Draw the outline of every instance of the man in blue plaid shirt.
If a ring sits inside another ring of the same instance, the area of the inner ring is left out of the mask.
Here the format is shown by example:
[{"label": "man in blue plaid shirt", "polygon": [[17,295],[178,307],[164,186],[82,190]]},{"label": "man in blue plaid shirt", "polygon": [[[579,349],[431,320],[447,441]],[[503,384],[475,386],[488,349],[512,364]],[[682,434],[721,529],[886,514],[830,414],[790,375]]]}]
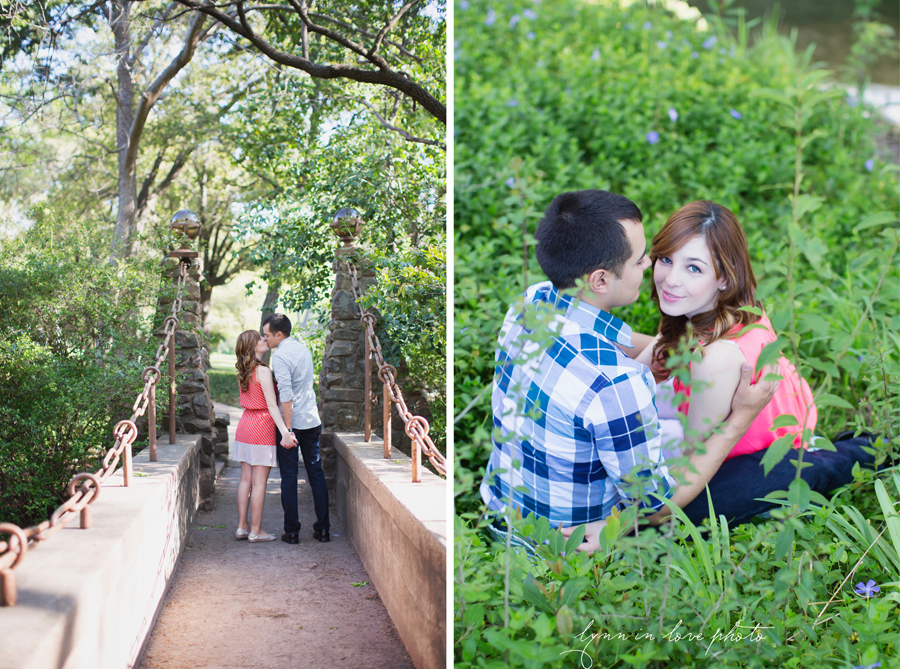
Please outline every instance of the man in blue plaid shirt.
[{"label": "man in blue plaid shirt", "polygon": [[[586,525],[585,539],[579,550],[591,552],[599,547],[598,536],[613,508],[638,503],[658,510],[650,522],[658,522],[669,512],[653,493],[685,506],[691,499],[679,499],[675,482],[661,459],[659,422],[654,400],[657,385],[650,370],[622,351],[630,348],[632,356],[651,341],[608,312],[636,301],[645,269],[650,266],[640,209],[627,198],[598,189],[560,194],[552,201],[537,229],[536,257],[549,281],[529,286],[522,301],[509,307],[499,336],[492,400],[494,446],[480,491],[490,510],[548,517],[551,527],[561,526],[567,536],[579,525]],[[691,460],[698,476],[708,481],[760,411],[771,398],[777,383],[750,384],[751,369],[746,365],[722,433],[712,435],[705,442],[709,456]],[[550,313],[543,342],[532,320],[540,320],[538,313]],[[628,473],[637,474],[630,485],[624,479]]]}]

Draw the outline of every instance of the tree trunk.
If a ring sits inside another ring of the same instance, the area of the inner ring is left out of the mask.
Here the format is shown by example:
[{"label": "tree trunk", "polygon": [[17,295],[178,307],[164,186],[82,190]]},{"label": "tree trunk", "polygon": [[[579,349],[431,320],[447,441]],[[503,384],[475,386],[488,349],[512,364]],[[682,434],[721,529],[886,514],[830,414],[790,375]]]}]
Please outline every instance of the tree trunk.
[{"label": "tree trunk", "polygon": [[269,316],[275,313],[275,309],[277,305],[280,286],[280,280],[274,279],[269,282],[267,292],[262,307],[261,323]]},{"label": "tree trunk", "polygon": [[134,94],[132,74],[130,66],[131,37],[130,26],[130,0],[112,0],[109,23],[114,36],[117,63],[116,122],[118,165],[118,208],[115,237],[111,254],[112,263],[130,255],[132,250],[137,198],[137,183],[135,165],[128,157],[134,114]]},{"label": "tree trunk", "polygon": [[211,303],[211,299],[213,288],[207,281],[203,280],[200,283],[200,298],[199,303],[201,324],[204,335],[208,338],[210,334],[210,327],[207,321],[209,315]]},{"label": "tree trunk", "polygon": [[114,263],[121,259],[133,255],[136,238],[140,231],[137,215],[137,183],[136,168],[139,145],[150,111],[164,89],[176,75],[192,59],[202,35],[202,30],[206,17],[199,13],[190,19],[182,48],[151,84],[142,90],[139,103],[135,108],[132,68],[135,61],[130,25],[130,9],[135,0],[111,0],[109,22],[114,35],[117,61],[117,91],[118,209],[116,229],[110,261]]}]

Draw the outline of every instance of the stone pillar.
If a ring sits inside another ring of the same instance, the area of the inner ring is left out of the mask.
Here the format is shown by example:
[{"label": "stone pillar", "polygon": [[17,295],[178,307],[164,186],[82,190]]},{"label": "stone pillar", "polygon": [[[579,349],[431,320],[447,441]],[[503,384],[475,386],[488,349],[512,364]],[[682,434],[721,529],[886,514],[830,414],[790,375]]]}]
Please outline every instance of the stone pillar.
[{"label": "stone pillar", "polygon": [[[328,325],[322,366],[319,381],[319,410],[323,423],[323,433],[346,432],[363,432],[364,416],[365,359],[365,340],[363,328],[359,320],[361,312],[355,300],[351,280],[343,255],[339,253],[333,262],[335,284],[331,298],[331,319]],[[334,454],[330,438],[326,434],[320,442],[326,477],[331,485],[334,475]],[[375,270],[358,268],[358,278],[361,290],[365,291],[367,287],[375,282]],[[373,366],[372,388],[381,388],[376,375],[377,371]],[[382,424],[380,412],[373,411],[373,415],[378,414],[378,425]]]},{"label": "stone pillar", "polygon": [[[357,271],[359,289],[362,295],[377,279],[375,271],[371,264],[360,258],[354,244],[364,225],[357,211],[347,208],[337,212],[331,224],[332,229],[344,245],[337,250],[333,265],[335,284],[331,297],[331,314],[319,382],[318,407],[323,424],[323,433],[319,448],[328,485],[333,486],[335,464],[332,434],[337,432],[364,433],[365,413],[365,331],[359,320],[361,312],[356,300],[346,258],[352,258]],[[383,438],[383,384],[378,377],[377,364],[373,357],[371,372],[371,424],[374,437]],[[409,410],[430,420],[431,416],[423,397],[405,387],[406,365],[402,361],[397,367],[398,382]],[[392,446],[408,454],[411,450],[411,443],[397,409],[393,405],[391,422]],[[377,309],[369,309],[378,318]]]},{"label": "stone pillar", "polygon": [[[209,368],[209,355],[200,324],[200,296],[201,260],[191,259],[185,282],[182,309],[178,316],[180,323],[175,335],[175,358],[177,381],[176,432],[202,435],[201,467],[210,467],[214,465],[215,448],[219,438],[215,425],[216,418],[210,393],[207,372]],[[163,262],[164,274],[173,284],[177,282],[180,260],[176,258],[165,258]],[[160,427],[158,439],[163,443],[168,443],[168,414],[159,414]],[[171,314],[172,296],[163,296],[158,303],[163,318]],[[163,328],[155,332],[156,336],[163,337]]]},{"label": "stone pillar", "polygon": [[[319,410],[323,423],[323,437],[320,441],[324,468],[330,484],[333,479],[333,451],[329,432],[363,433],[365,417],[365,332],[359,320],[361,313],[354,296],[351,279],[343,254],[339,253],[333,263],[335,283],[331,299],[331,314],[319,382]],[[383,439],[383,385],[377,374],[377,365],[373,357],[371,387],[372,397],[371,420],[374,439]],[[409,410],[431,421],[431,414],[423,396],[406,383],[406,364],[401,361],[397,368],[398,382]],[[397,409],[392,406],[392,447],[410,454],[411,443]],[[359,287],[362,294],[378,280],[374,269],[357,259],[356,263]]]}]

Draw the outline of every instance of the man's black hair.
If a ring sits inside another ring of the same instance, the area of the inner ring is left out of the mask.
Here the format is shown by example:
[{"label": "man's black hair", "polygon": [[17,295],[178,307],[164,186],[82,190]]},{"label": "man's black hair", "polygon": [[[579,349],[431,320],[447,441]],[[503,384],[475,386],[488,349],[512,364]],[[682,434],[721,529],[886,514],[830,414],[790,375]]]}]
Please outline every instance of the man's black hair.
[{"label": "man's black hair", "polygon": [[623,266],[633,252],[622,223],[628,220],[641,223],[643,217],[638,207],[626,197],[596,189],[562,193],[554,198],[541,219],[535,235],[537,242],[535,253],[541,268],[557,289],[573,288],[577,281],[598,268],[603,268],[620,277]]},{"label": "man's black hair", "polygon": [[284,314],[277,313],[268,316],[263,320],[262,327],[269,326],[270,333],[279,332],[283,333],[286,338],[290,336],[291,330],[291,320]]}]

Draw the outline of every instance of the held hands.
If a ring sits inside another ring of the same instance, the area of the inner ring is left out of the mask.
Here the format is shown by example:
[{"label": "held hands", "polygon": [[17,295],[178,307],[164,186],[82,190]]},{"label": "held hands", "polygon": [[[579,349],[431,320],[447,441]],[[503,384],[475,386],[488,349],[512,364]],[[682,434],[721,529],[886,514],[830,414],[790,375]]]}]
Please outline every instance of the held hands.
[{"label": "held hands", "polygon": [[780,379],[771,381],[762,380],[770,374],[777,375],[778,367],[774,365],[765,365],[754,382],[752,368],[748,363],[744,363],[741,368],[741,378],[733,398],[731,407],[733,414],[749,419],[748,426],[772,399],[780,383]]},{"label": "held hands", "polygon": [[[600,549],[599,538],[600,533],[607,524],[606,519],[585,524],[585,534],[584,541],[575,549],[578,551],[592,553]],[[560,528],[560,532],[567,538],[571,535],[578,526]]]},{"label": "held hands", "polygon": [[298,442],[296,437],[292,431],[288,431],[287,434],[282,436],[281,444],[283,448],[289,449],[298,447]]}]

